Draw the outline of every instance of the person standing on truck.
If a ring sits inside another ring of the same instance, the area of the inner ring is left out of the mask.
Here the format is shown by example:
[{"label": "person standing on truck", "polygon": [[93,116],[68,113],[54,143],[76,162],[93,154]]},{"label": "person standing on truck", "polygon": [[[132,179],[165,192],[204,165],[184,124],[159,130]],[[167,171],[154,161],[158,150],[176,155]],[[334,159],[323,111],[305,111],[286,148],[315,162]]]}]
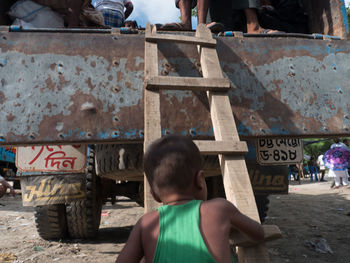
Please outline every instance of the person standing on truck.
[{"label": "person standing on truck", "polygon": [[15,191],[13,187],[0,175],[0,198],[5,194],[8,188],[10,189],[10,194],[14,196],[15,196]]},{"label": "person standing on truck", "polygon": [[253,241],[260,242],[264,241],[264,233],[260,224],[244,215],[231,203],[225,199],[219,198],[212,199],[207,201],[207,188],[203,170],[201,155],[196,145],[187,137],[171,135],[156,140],[147,150],[144,157],[144,170],[151,187],[151,192],[155,200],[164,204],[155,211],[145,214],[134,227],[125,246],[116,260],[117,263],[139,263],[142,258],[147,262],[167,262],[170,258],[172,263],[189,262],[231,262],[231,253],[229,241],[230,231],[234,229],[241,231]]},{"label": "person standing on truck", "polygon": [[97,10],[101,12],[104,18],[105,24],[106,26],[115,27],[123,27],[124,25],[125,20],[129,17],[133,10],[133,4],[131,0],[95,0],[94,5]]},{"label": "person standing on truck", "polygon": [[[192,11],[197,5],[197,14],[198,24],[206,24],[206,19],[208,11],[209,5],[209,0],[175,0],[175,6],[180,9],[181,19],[181,23],[168,23],[161,26],[161,29],[166,30],[192,30],[192,21],[191,19],[192,15]],[[215,31],[220,31],[224,29],[223,25],[220,23],[213,22],[209,24],[208,23],[207,27],[214,32]]]},{"label": "person standing on truck", "polygon": [[258,15],[257,11],[260,6],[260,0],[211,0],[210,5],[210,16],[212,21],[217,21],[223,23],[226,31],[232,26],[232,22],[233,16],[237,13],[234,13],[235,10],[238,11],[242,10],[244,14],[245,18],[246,25],[246,32],[252,34],[263,34],[276,33],[280,31],[270,29],[266,29],[261,26],[258,19]]}]

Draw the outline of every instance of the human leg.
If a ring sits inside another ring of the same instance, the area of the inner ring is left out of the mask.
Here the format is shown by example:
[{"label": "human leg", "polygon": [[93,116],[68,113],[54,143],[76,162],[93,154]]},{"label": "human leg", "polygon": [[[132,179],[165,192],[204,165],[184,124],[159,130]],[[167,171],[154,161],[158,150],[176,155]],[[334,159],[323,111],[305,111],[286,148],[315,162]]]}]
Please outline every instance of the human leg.
[{"label": "human leg", "polygon": [[340,174],[338,173],[336,173],[336,175],[334,179],[335,183],[335,188],[339,188],[340,186]]},{"label": "human leg", "polygon": [[343,186],[347,186],[349,183],[348,179],[349,175],[348,176],[348,171],[346,170],[343,175],[342,178],[342,184]]},{"label": "human leg", "polygon": [[198,24],[204,23],[205,25],[209,6],[209,0],[198,0],[197,3],[198,22]]},{"label": "human leg", "polygon": [[260,0],[232,0],[232,7],[233,9],[244,10],[245,18],[246,16],[246,21],[247,33],[255,34],[260,33],[272,33],[277,32],[279,31],[265,29],[261,27],[259,21],[258,22],[257,10],[260,6]]},{"label": "human leg", "polygon": [[124,16],[120,12],[107,8],[102,8],[98,9],[101,13],[103,15],[105,24],[106,26],[115,27],[120,27],[124,26]]},{"label": "human leg", "polygon": [[79,26],[79,17],[82,9],[83,1],[84,0],[76,0],[74,1],[69,1],[68,12],[67,17],[68,27],[75,27]]},{"label": "human leg", "polygon": [[246,15],[247,27],[247,33],[258,33],[262,31],[263,29],[260,25],[258,21],[256,9],[254,8],[246,8],[248,9],[244,9],[245,17]]},{"label": "human leg", "polygon": [[178,0],[177,3],[180,10],[181,17],[181,21],[184,27],[184,29],[190,30],[192,29],[191,14],[192,1],[190,0]]}]

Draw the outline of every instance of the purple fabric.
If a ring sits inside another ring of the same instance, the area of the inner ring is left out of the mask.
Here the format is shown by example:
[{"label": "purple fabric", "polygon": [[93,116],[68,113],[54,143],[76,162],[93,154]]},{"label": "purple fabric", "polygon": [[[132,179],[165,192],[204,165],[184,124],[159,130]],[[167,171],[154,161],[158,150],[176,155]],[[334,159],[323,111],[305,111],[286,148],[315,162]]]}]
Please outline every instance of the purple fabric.
[{"label": "purple fabric", "polygon": [[344,147],[335,147],[325,152],[324,157],[323,155],[323,160],[326,167],[335,171],[340,170],[346,170],[349,166],[350,168],[350,150]]}]

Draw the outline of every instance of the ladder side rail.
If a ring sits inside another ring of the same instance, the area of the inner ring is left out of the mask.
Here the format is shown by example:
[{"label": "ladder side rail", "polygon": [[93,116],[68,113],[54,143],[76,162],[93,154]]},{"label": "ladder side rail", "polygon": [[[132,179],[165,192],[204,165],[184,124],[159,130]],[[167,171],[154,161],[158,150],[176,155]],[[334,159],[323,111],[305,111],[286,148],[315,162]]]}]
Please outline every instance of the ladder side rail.
[{"label": "ladder side rail", "polygon": [[[236,205],[240,211],[259,223],[260,222],[253,192],[245,162],[244,157],[242,156],[219,155],[219,159],[222,172],[224,186],[227,199]],[[213,124],[215,139],[224,141],[231,140],[238,141],[239,137],[234,120],[230,103],[227,93],[221,92],[207,92],[208,97],[211,110],[211,116]],[[200,59],[204,78],[219,78],[223,77],[217,53],[215,49],[203,47],[199,47]],[[250,263],[265,263],[269,262],[269,254],[264,243],[250,248],[238,247],[239,262]],[[204,38],[212,38],[211,32],[202,24],[197,26],[196,36]]]},{"label": "ladder side rail", "polygon": [[[144,90],[144,152],[152,142],[157,139],[161,137],[161,127],[160,104],[160,96],[158,91],[153,91],[145,89]],[[145,77],[152,77],[158,75],[158,50],[157,43],[153,43],[145,41]],[[144,176],[144,198],[145,212],[152,211],[160,205],[156,202],[153,198],[150,192],[150,186],[147,180],[146,176]],[[146,34],[156,34],[156,27],[151,28],[150,24],[148,22],[146,30]]]}]

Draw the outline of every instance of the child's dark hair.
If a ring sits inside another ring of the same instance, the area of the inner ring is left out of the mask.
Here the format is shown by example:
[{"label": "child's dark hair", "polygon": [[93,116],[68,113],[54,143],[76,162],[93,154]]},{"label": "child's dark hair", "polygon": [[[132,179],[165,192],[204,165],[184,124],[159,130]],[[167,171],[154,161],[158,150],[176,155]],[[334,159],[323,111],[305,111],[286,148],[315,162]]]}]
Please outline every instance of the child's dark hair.
[{"label": "child's dark hair", "polygon": [[157,194],[160,188],[170,188],[181,192],[189,186],[196,173],[202,169],[202,159],[199,150],[190,138],[176,135],[168,135],[170,136],[165,136],[153,142],[147,150],[144,156],[144,171],[152,189]]}]

